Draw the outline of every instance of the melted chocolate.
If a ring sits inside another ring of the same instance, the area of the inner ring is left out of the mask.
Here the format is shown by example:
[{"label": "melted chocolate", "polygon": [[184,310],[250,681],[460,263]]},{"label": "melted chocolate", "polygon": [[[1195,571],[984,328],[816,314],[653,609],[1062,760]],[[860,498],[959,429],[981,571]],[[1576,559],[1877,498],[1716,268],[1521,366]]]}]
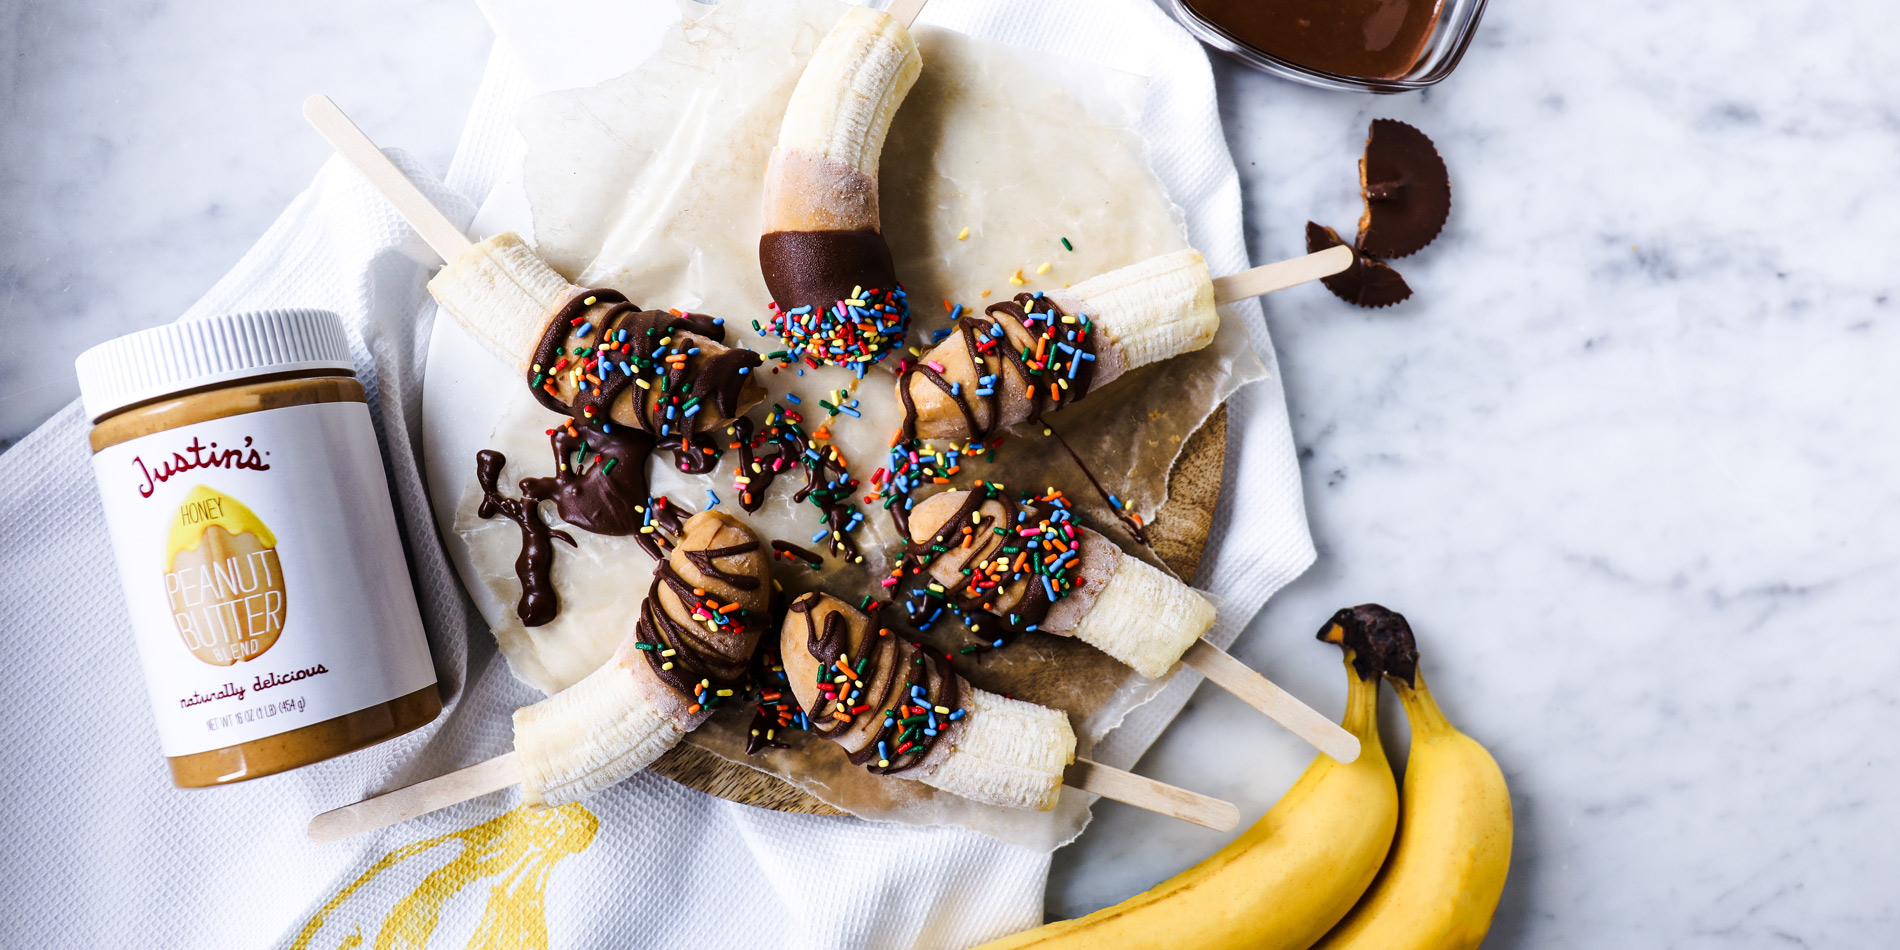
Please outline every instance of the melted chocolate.
[{"label": "melted chocolate", "polygon": [[650,496],[645,468],[656,442],[647,432],[620,426],[607,431],[594,427],[561,426],[550,431],[550,445],[558,467],[554,476],[524,479],[521,484],[524,495],[554,501],[564,521],[592,533],[613,536],[635,534],[643,523],[641,510]]},{"label": "melted chocolate", "polygon": [[[646,468],[655,448],[672,448],[679,469],[693,474],[712,470],[720,454],[714,436],[697,428],[701,422],[718,423],[740,415],[749,373],[761,363],[757,354],[742,348],[723,348],[717,353],[701,352],[699,344],[724,340],[724,327],[705,315],[641,310],[616,291],[602,289],[576,293],[552,316],[533,355],[527,381],[538,403],[571,417],[571,421],[548,431],[557,472],[549,477],[522,479],[520,502],[497,494],[493,483],[502,463],[500,454],[486,451],[478,455],[478,472],[486,476],[482,517],[505,513],[523,526],[523,550],[516,564],[524,592],[516,610],[528,627],[546,624],[558,613],[559,603],[550,582],[553,551],[545,539],[552,535],[573,544],[572,536],[547,530],[535,502],[553,500],[563,520],[588,532],[611,536],[632,536],[654,559],[663,561],[665,530],[678,528],[678,516],[650,494]],[[576,386],[572,403],[561,400],[558,383],[564,377]],[[614,415],[624,395],[621,417]]]},{"label": "melted chocolate", "polygon": [[1416,64],[1437,22],[1442,0],[1185,0],[1191,13],[1239,42],[1280,59],[1334,74],[1373,79],[1390,79],[1402,76]]},{"label": "melted chocolate", "polygon": [[477,477],[485,495],[477,513],[483,519],[504,516],[515,522],[521,530],[522,548],[514,566],[522,590],[516,610],[526,627],[545,625],[558,614],[560,603],[552,582],[553,547],[550,539],[558,539],[573,546],[573,538],[567,533],[548,527],[540,512],[539,499],[524,492],[523,498],[512,498],[501,494],[498,487],[498,478],[507,461],[503,454],[493,450],[481,450],[477,456]]},{"label": "melted chocolate", "polygon": [[820,312],[851,296],[854,290],[889,289],[898,286],[890,252],[879,231],[866,230],[780,231],[764,234],[760,241],[760,261],[766,285],[781,310],[792,310],[806,305]]},{"label": "melted chocolate", "polygon": [[779,540],[774,540],[770,543],[775,554],[787,556],[804,563],[809,567],[816,569],[822,566],[822,556],[793,544]]},{"label": "melted chocolate", "polygon": [[1117,518],[1130,533],[1135,541],[1144,545],[1148,543],[1144,524],[1124,507],[1117,503],[1101,483],[1090,467],[1059,433],[1045,422],[1046,432],[1058,442],[1073,461],[1100,498],[1107,503]]},{"label": "melted chocolate", "polygon": [[[860,751],[846,753],[850,762],[876,774],[896,774],[915,767],[943,735],[960,719],[960,679],[945,658],[926,650],[921,644],[906,642],[878,624],[883,603],[871,603],[866,624],[877,633],[866,637],[857,656],[848,655],[849,627],[841,612],[828,613],[821,629],[811,613],[820,602],[820,594],[807,594],[792,603],[788,613],[803,617],[806,629],[804,648],[817,660],[825,678],[819,689],[831,691],[811,712],[808,729],[822,738],[837,738],[851,730],[860,715],[881,716],[884,723]],[[868,695],[865,690],[885,681],[889,678],[882,695]],[[840,665],[850,672],[848,682],[836,683]],[[953,712],[937,714],[939,707]]]}]

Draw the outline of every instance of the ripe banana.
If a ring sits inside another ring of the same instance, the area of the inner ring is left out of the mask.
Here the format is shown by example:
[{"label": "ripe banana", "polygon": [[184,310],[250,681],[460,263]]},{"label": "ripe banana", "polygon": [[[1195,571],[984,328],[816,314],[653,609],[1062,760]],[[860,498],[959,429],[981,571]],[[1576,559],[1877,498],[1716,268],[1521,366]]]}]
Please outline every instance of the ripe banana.
[{"label": "ripe banana", "polygon": [[608,662],[573,686],[515,713],[515,745],[525,803],[559,806],[616,783],[646,767],[710,715],[722,689],[731,691],[750,659],[770,604],[771,560],[750,528],[724,512],[704,511],[685,522],[676,543],[658,569],[635,628]]},{"label": "ripe banana", "polygon": [[1402,616],[1377,605],[1365,605],[1339,612],[1319,635],[1337,642],[1364,644],[1404,707],[1413,735],[1403,784],[1401,829],[1391,855],[1374,886],[1318,947],[1330,950],[1467,950],[1478,947],[1488,931],[1507,876],[1513,833],[1512,809],[1506,782],[1494,758],[1477,742],[1454,728],[1445,718],[1418,671],[1411,630]]},{"label": "ripe banana", "polygon": [[794,89],[765,175],[760,260],[765,281],[774,301],[771,328],[787,342],[792,359],[849,364],[861,370],[902,343],[909,311],[881,231],[878,196],[878,163],[891,120],[921,71],[921,58],[906,26],[885,13],[868,7],[852,7],[821,42]]},{"label": "ripe banana", "polygon": [[930,786],[976,801],[1045,811],[1055,806],[1066,767],[1073,761],[1076,740],[1067,716],[1060,711],[963,685],[964,723],[947,737],[949,752],[917,777]]},{"label": "ripe banana", "polygon": [[907,438],[982,438],[1082,399],[1132,369],[1205,347],[1213,340],[1220,323],[1206,261],[1197,251],[1187,249],[1144,261],[1087,279],[1066,289],[1018,296],[957,320],[952,333],[905,370],[897,384]]},{"label": "ripe banana", "polygon": [[1123,353],[1129,370],[1203,348],[1211,342],[1220,325],[1209,268],[1200,252],[1185,249],[1126,266],[1049,293],[1061,305],[1089,315]]},{"label": "ripe banana", "polygon": [[[902,570],[926,570],[934,584],[931,590],[966,609],[986,614],[980,625],[1075,636],[1152,679],[1164,676],[1215,622],[1215,606],[1187,585],[1123,551],[1100,534],[1067,521],[1065,507],[1037,513],[991,487],[976,491],[940,492],[917,505],[908,516],[909,549]],[[1029,560],[1040,561],[1053,556],[1056,566],[1040,574],[1027,569]],[[1035,545],[1045,534],[1057,543],[1046,551]],[[1079,553],[1068,560],[1059,551],[1065,545]],[[1027,528],[1039,528],[1043,533],[1024,535]]]},{"label": "ripe banana", "polygon": [[1361,740],[1362,755],[1345,766],[1321,754],[1273,808],[1253,826],[1208,859],[1138,896],[1078,919],[1053,923],[981,946],[978,950],[1103,950],[1247,948],[1251,950],[1305,950],[1341,918],[1371,883],[1390,847],[1399,811],[1394,779],[1380,744],[1376,723],[1377,677],[1360,675],[1347,652],[1348,697],[1343,725]]},{"label": "ripe banana", "polygon": [[516,233],[504,232],[481,242],[446,265],[427,285],[433,296],[472,336],[519,370],[525,371],[542,337],[549,317],[575,294],[583,291],[544,263]]},{"label": "ripe banana", "polygon": [[1150,678],[1161,678],[1177,663],[1188,648],[1212,626],[1217,615],[1214,605],[1188,585],[1135,557],[1123,555],[1099,592],[1094,605],[1075,626],[1071,634]]},{"label": "ripe banana", "polygon": [[791,603],[781,633],[781,653],[786,675],[816,735],[839,742],[853,762],[872,771],[918,781],[977,802],[1045,811],[1055,806],[1066,767],[1074,761],[1076,738],[1065,713],[973,688],[944,661],[880,626],[876,617],[827,594],[810,593]]}]

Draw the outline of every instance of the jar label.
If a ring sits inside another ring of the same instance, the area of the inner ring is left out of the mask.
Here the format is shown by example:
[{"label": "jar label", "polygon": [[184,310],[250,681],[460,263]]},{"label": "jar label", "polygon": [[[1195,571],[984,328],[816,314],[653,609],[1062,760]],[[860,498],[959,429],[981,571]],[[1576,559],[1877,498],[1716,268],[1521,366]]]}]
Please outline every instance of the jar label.
[{"label": "jar label", "polygon": [[94,466],[165,755],[176,756],[224,748],[320,722],[421,690],[435,681],[367,408],[361,402],[334,402],[280,408],[190,424],[120,443],[94,454]]},{"label": "jar label", "polygon": [[193,488],[177,510],[167,542],[164,583],[174,622],[185,645],[199,660],[219,667],[258,658],[277,642],[285,621],[286,589],[274,535],[241,501],[201,484]]}]

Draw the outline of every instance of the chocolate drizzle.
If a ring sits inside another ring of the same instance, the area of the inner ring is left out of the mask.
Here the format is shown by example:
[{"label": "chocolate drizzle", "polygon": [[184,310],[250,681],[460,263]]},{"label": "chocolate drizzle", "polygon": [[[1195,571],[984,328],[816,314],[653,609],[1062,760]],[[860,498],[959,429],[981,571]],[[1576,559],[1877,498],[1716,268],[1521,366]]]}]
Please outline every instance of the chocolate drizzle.
[{"label": "chocolate drizzle", "polygon": [[[755,620],[742,608],[722,611],[730,605],[716,601],[705,588],[696,587],[679,574],[667,560],[660,561],[636,626],[637,641],[653,647],[644,649],[651,666],[661,680],[680,692],[698,696],[700,705],[712,706],[718,697],[705,695],[722,687],[731,687],[744,682],[752,654],[750,648],[737,655],[722,647],[734,638],[743,638],[747,625]],[[743,555],[761,549],[758,540],[702,551],[681,550],[683,555],[702,573],[740,591],[756,591],[761,582],[755,575],[730,573],[716,566],[717,559]],[[662,585],[671,591],[694,622],[681,621],[665,609],[661,593]]]},{"label": "chocolate drizzle", "polygon": [[763,432],[758,432],[749,417],[736,418],[728,428],[731,439],[729,446],[740,452],[736,473],[747,480],[740,490],[739,503],[746,512],[756,512],[765,502],[767,493],[779,475],[796,470],[804,473],[804,481],[792,494],[794,504],[808,502],[818,508],[826,530],[823,538],[834,553],[851,561],[861,561],[861,552],[852,535],[864,518],[850,500],[860,481],[852,477],[834,447],[817,448],[788,411],[774,405]]},{"label": "chocolate drizzle", "polygon": [[[608,431],[625,424],[652,434],[660,447],[672,449],[681,472],[702,473],[715,466],[719,454],[713,436],[698,429],[703,422],[708,430],[742,413],[748,374],[761,363],[757,354],[742,348],[723,348],[713,353],[702,352],[701,342],[722,343],[725,329],[710,316],[639,309],[618,292],[604,289],[575,294],[551,319],[534,354],[529,372],[530,390],[545,408],[572,416],[578,424]],[[563,380],[572,386],[571,403],[562,400]],[[642,393],[629,392],[638,384]]]},{"label": "chocolate drizzle", "polygon": [[553,535],[573,544],[572,536],[547,530],[535,502],[552,500],[565,523],[606,536],[632,536],[648,554],[663,561],[664,527],[678,527],[677,514],[651,496],[646,466],[656,448],[671,448],[680,471],[702,474],[717,465],[720,447],[710,431],[748,409],[748,376],[761,360],[749,349],[720,347],[725,328],[706,315],[640,309],[615,290],[601,289],[576,292],[553,314],[532,357],[527,381],[538,403],[571,419],[547,431],[557,471],[551,476],[521,480],[522,500],[504,498],[493,487],[502,463],[500,454],[486,451],[478,455],[478,474],[486,477],[482,517],[505,514],[523,526],[523,549],[516,566],[524,591],[516,611],[528,627],[549,623],[560,609],[551,581],[553,550],[545,539]]},{"label": "chocolate drizzle", "polygon": [[1148,543],[1144,524],[1138,514],[1128,510],[1117,497],[1108,492],[1090,467],[1064,438],[1052,427],[1045,422],[1046,432],[1060,444],[1066,453],[1073,461],[1100,498],[1109,505],[1110,509],[1136,542],[1144,545]]},{"label": "chocolate drizzle", "polygon": [[507,460],[502,453],[492,450],[481,450],[477,456],[477,479],[485,494],[477,513],[483,519],[504,516],[515,522],[521,530],[522,547],[514,565],[522,591],[515,609],[526,627],[545,625],[557,615],[560,607],[559,597],[552,583],[552,567],[554,555],[551,539],[558,539],[572,546],[575,540],[566,533],[549,527],[541,514],[538,498],[524,491],[524,497],[512,498],[499,493],[498,478]]},{"label": "chocolate drizzle", "polygon": [[820,555],[796,545],[780,540],[772,540],[771,546],[776,556],[785,556],[804,563],[809,567],[816,569],[822,566],[822,559]]},{"label": "chocolate drizzle", "polygon": [[[937,582],[915,592],[906,602],[907,619],[914,625],[926,628],[940,613],[940,601],[953,605],[984,642],[996,649],[1026,632],[1036,631],[1063,592],[1030,576],[1010,578],[977,567],[1001,557],[1006,561],[1026,553],[1021,530],[1026,526],[1047,522],[1051,513],[1024,505],[987,483],[967,493],[958,507],[927,540],[907,542],[900,569],[908,576],[923,576],[937,560],[953,552],[969,552],[957,582],[947,585]],[[993,501],[1002,508],[1001,516],[985,517],[983,509]],[[1040,551],[1030,553],[1040,559]]]},{"label": "chocolate drizzle", "polygon": [[858,611],[867,629],[855,656],[848,652],[852,632],[844,611],[854,609],[840,602],[819,624],[813,611],[823,600],[823,594],[804,594],[790,605],[788,614],[804,619],[803,647],[818,664],[820,698],[809,712],[809,730],[822,738],[845,740],[858,731],[864,715],[882,717],[859,749],[846,749],[849,761],[875,774],[896,774],[915,767],[964,714],[960,706],[961,680],[946,658],[926,650],[921,644],[906,642],[878,623],[883,603],[869,603],[868,612]]},{"label": "chocolate drizzle", "polygon": [[575,429],[563,426],[549,431],[550,444],[557,467],[556,475],[522,480],[523,495],[554,501],[563,521],[592,533],[611,536],[635,534],[643,523],[641,510],[650,496],[645,466],[655,446],[654,438],[646,432],[621,426],[605,431],[595,426]]},{"label": "chocolate drizzle", "polygon": [[[919,414],[912,380],[923,378],[956,407],[975,443],[994,448],[999,432],[1013,422],[1005,413],[1008,399],[1014,396],[1028,401],[1027,421],[1035,421],[1054,437],[1137,542],[1147,543],[1143,525],[1108,492],[1084,460],[1042,418],[1044,413],[1087,396],[1095,379],[1099,335],[1086,317],[1073,317],[1044,295],[1026,292],[989,306],[982,317],[960,316],[951,329],[974,371],[973,385],[949,379],[944,364],[927,358],[905,368],[896,387],[904,409],[900,448],[917,443]],[[897,504],[889,507],[899,532],[908,535],[907,505]]]},{"label": "chocolate drizzle", "polygon": [[[1057,304],[1038,293],[1020,293],[1011,300],[991,304],[982,316],[960,316],[951,331],[960,340],[975,372],[974,386],[947,379],[942,370],[922,359],[902,371],[897,389],[904,407],[903,439],[917,439],[918,413],[912,388],[914,377],[925,379],[956,405],[974,439],[987,440],[1005,426],[1003,410],[1006,396],[1020,390],[1029,405],[1028,420],[1040,421],[1043,412],[1086,396],[1094,378],[1095,352],[1100,336],[1086,318],[1072,320]],[[981,415],[976,411],[979,404],[986,410]]]}]

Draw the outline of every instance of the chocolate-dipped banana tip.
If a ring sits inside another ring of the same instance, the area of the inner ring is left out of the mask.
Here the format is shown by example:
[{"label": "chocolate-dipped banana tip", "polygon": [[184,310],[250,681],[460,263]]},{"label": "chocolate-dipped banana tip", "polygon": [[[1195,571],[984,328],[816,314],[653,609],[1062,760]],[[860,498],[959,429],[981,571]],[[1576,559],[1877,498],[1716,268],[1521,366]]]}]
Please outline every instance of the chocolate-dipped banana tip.
[{"label": "chocolate-dipped banana tip", "polygon": [[[1411,297],[1411,291],[1400,275],[1384,262],[1354,248],[1354,262],[1347,270],[1320,279],[1323,285],[1342,300],[1360,307],[1379,308],[1390,306]],[[1306,231],[1307,251],[1314,252],[1336,246],[1348,246],[1333,229],[1309,221]]]},{"label": "chocolate-dipped banana tip", "polygon": [[921,70],[921,58],[906,25],[875,9],[852,7],[820,43],[793,90],[765,176],[760,263],[773,302],[767,328],[785,341],[787,361],[843,365],[860,373],[903,344],[910,311],[881,232],[878,204],[878,162],[891,119]]},{"label": "chocolate-dipped banana tip", "polygon": [[1448,218],[1451,201],[1448,169],[1430,139],[1413,126],[1391,119],[1372,120],[1364,153],[1359,163],[1362,197],[1366,205],[1360,221],[1356,245],[1359,250],[1378,258],[1401,258],[1421,250],[1435,238]]}]

